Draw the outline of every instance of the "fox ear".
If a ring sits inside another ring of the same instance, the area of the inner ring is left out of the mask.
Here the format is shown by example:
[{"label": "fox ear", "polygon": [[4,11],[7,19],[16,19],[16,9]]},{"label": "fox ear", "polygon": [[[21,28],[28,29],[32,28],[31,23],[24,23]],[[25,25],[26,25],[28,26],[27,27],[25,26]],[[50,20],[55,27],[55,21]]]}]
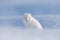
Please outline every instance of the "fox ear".
[{"label": "fox ear", "polygon": [[28,14],[31,15],[31,13]]}]

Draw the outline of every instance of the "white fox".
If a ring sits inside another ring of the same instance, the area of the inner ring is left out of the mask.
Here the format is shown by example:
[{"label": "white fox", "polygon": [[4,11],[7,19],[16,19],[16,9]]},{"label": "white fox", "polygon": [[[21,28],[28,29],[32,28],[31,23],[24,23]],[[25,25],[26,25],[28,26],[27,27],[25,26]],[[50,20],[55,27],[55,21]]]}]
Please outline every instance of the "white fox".
[{"label": "white fox", "polygon": [[27,29],[28,28],[37,28],[35,29],[43,30],[43,29],[40,23],[33,17],[32,17],[31,13],[24,13],[23,20],[23,22]]}]

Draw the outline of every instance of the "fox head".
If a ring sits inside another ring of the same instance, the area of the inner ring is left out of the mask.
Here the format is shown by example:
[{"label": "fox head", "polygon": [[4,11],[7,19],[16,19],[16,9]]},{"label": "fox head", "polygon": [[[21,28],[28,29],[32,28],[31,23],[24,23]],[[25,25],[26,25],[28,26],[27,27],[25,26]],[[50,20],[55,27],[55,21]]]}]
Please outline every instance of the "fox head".
[{"label": "fox head", "polygon": [[30,17],[32,17],[31,14],[32,13],[24,13],[24,20],[27,22],[31,21],[32,18]]}]

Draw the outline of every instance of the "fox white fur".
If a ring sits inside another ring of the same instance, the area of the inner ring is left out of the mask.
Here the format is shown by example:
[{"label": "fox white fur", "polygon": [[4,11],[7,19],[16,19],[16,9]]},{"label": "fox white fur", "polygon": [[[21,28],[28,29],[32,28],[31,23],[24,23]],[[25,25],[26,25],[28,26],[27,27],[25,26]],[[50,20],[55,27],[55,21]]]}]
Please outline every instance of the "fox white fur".
[{"label": "fox white fur", "polygon": [[40,23],[38,23],[40,22],[36,20],[31,14],[32,13],[24,13],[23,20],[23,22],[26,28],[37,28],[35,29],[43,30],[43,29]]}]

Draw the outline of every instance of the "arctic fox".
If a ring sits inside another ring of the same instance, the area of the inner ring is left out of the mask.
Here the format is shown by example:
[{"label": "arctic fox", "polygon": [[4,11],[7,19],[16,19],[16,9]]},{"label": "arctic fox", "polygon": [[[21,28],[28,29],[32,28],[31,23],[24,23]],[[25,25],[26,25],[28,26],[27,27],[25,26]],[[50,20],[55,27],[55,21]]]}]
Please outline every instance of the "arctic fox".
[{"label": "arctic fox", "polygon": [[43,29],[41,25],[31,14],[32,13],[24,13],[23,20],[23,22],[26,28],[35,28],[40,30],[44,30]]}]

